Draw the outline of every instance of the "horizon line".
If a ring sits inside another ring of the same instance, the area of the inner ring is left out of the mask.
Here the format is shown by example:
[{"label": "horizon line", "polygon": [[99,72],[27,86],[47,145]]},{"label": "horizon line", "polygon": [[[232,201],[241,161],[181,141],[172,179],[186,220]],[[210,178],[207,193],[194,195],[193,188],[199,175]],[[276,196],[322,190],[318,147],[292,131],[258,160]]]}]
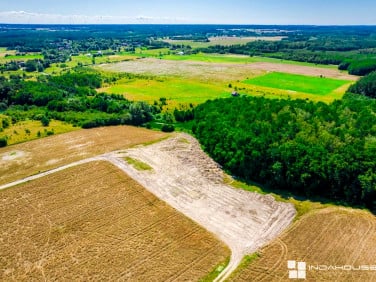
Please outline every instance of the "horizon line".
[{"label": "horizon line", "polygon": [[0,25],[27,25],[32,26],[32,25],[55,26],[62,26],[66,25],[73,26],[82,26],[89,25],[98,26],[102,25],[106,26],[117,25],[119,26],[124,25],[154,25],[192,25],[211,26],[209,25],[218,26],[304,26],[335,27],[376,27],[376,24],[303,24],[305,23],[299,24],[259,24],[261,23],[254,24],[248,23],[250,24],[238,23],[12,23],[0,22]]}]

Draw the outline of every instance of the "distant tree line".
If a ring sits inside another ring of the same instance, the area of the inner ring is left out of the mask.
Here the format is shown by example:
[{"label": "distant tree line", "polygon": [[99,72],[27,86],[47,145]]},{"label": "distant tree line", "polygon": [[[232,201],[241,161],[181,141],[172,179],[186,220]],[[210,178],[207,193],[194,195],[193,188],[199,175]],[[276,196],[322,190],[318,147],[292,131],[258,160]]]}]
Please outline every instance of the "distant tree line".
[{"label": "distant tree line", "polygon": [[349,88],[349,92],[355,93],[366,96],[372,98],[376,99],[376,70],[368,75],[362,78]]},{"label": "distant tree line", "polygon": [[264,56],[286,60],[290,60],[320,64],[332,64],[339,65],[339,69],[344,70],[348,70],[350,74],[359,75],[365,75],[376,70],[376,30],[358,30],[358,33],[349,33],[345,32],[342,34],[335,29],[324,33],[307,31],[299,35],[293,33],[286,38],[280,41],[264,41],[260,40],[241,45],[224,46],[218,45],[196,50],[208,53],[230,53],[254,56]]}]

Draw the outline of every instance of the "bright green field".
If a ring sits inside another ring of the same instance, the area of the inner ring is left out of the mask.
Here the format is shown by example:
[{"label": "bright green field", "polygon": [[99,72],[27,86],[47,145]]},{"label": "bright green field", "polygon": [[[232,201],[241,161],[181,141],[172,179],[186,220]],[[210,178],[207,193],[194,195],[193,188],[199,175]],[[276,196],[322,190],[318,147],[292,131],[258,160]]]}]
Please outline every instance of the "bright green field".
[{"label": "bright green field", "polygon": [[245,83],[258,86],[274,88],[299,92],[314,94],[319,95],[326,95],[334,91],[344,85],[349,83],[349,81],[328,78],[324,78],[308,76],[276,72],[272,72],[265,75],[246,80],[244,81]]},{"label": "bright green field", "polygon": [[154,102],[159,100],[159,98],[163,97],[169,100],[169,105],[184,104],[191,103],[195,104],[202,103],[209,99],[230,97],[231,91],[225,85],[216,83],[210,84],[192,80],[187,80],[170,77],[169,78],[145,80],[147,79],[142,79],[126,80],[118,82],[114,85],[100,89],[100,90],[108,93],[121,94],[130,100]]},{"label": "bright green field", "polygon": [[0,63],[4,63],[12,61],[25,61],[35,59],[43,59],[43,55],[42,54],[34,53],[28,53],[30,54],[22,55],[18,55],[20,56],[15,55],[11,55],[6,57],[0,57]]},{"label": "bright green field", "polygon": [[[43,127],[40,121],[26,120],[27,121],[22,121],[15,124],[10,124],[9,128],[3,129],[0,133],[0,138],[6,137],[8,141],[8,145],[10,145],[28,141],[36,139],[47,136],[47,131],[52,131],[56,134],[64,133],[80,129],[78,127],[74,127],[71,125],[60,121],[52,120],[51,121],[48,127]],[[0,115],[0,121],[6,116]],[[40,132],[40,136],[38,136],[38,131]]]}]

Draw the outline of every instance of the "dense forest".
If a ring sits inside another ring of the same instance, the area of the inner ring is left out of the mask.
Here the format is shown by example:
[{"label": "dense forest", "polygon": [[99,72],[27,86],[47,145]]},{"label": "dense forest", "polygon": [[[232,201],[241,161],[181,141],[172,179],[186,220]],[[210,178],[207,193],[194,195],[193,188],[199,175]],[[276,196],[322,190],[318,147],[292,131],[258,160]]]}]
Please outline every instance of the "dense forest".
[{"label": "dense forest", "polygon": [[[266,186],[308,196],[320,196],[344,203],[366,206],[376,212],[376,100],[361,95],[348,93],[342,100],[329,104],[312,102],[304,100],[282,100],[251,97],[240,97],[208,101],[195,109],[195,121],[193,131],[206,151],[229,172],[246,180],[259,182]],[[362,83],[352,89],[358,89]]]}]

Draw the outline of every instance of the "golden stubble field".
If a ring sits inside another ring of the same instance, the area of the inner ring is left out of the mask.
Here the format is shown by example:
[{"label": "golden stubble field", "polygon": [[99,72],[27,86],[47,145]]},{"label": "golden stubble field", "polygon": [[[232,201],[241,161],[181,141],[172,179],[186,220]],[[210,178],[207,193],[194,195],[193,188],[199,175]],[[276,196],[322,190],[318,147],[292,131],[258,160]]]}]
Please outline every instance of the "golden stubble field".
[{"label": "golden stubble field", "polygon": [[[310,213],[294,223],[288,231],[259,252],[260,257],[247,267],[240,270],[233,274],[231,281],[293,281],[288,278],[287,260],[293,260],[306,262],[308,268],[306,272],[307,279],[304,281],[357,281],[361,282],[370,281],[376,281],[376,217],[368,212],[360,210],[330,207]],[[374,271],[335,271],[331,270],[327,271],[309,270],[308,265],[322,265],[334,265],[338,266],[349,265],[356,268],[363,265],[374,266]]]},{"label": "golden stubble field", "polygon": [[76,131],[60,135],[56,135],[28,142],[6,147],[0,149],[0,185],[9,182],[28,176],[32,175],[80,160],[115,150],[124,149],[139,144],[156,141],[167,136],[166,134],[145,129],[128,126],[114,126],[112,127],[107,127]]},{"label": "golden stubble field", "polygon": [[230,251],[218,240],[204,229],[154,196],[116,167],[106,162],[92,162],[23,184],[0,192],[0,222],[1,226],[0,237],[0,281],[50,281],[54,280],[75,281],[87,280],[106,281],[122,280],[133,281],[196,281],[207,274],[230,256]]}]

